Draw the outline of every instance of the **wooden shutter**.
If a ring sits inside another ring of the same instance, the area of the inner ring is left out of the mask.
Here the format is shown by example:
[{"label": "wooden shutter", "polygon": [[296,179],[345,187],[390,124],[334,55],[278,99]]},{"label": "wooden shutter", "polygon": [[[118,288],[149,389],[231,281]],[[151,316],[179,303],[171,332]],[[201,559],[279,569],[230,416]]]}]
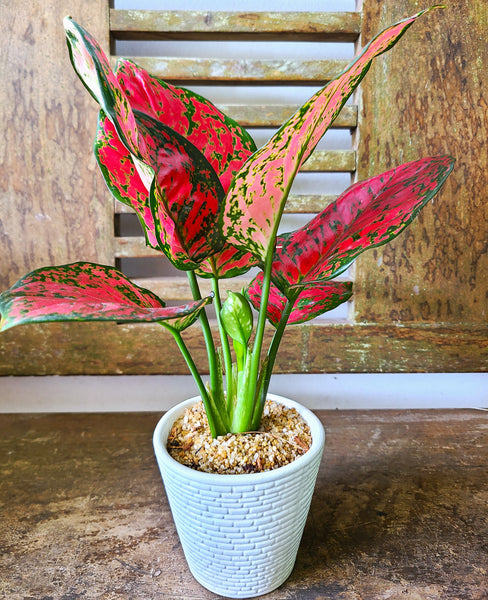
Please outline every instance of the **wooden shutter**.
[{"label": "wooden shutter", "polygon": [[[287,329],[277,363],[277,372],[482,371],[487,370],[487,223],[485,203],[486,175],[486,106],[479,80],[488,64],[487,50],[475,40],[486,39],[488,20],[481,2],[468,14],[455,7],[429,14],[412,27],[396,48],[377,60],[363,82],[359,107],[348,104],[333,126],[353,131],[353,150],[317,150],[304,167],[311,172],[343,172],[359,180],[420,156],[449,152],[457,158],[457,166],[447,185],[413,225],[393,243],[362,255],[353,271],[355,294],[347,318],[315,321]],[[6,87],[2,92],[5,129],[3,146],[13,150],[2,155],[1,271],[2,287],[9,287],[23,272],[46,264],[82,260],[123,264],[139,282],[173,301],[190,298],[186,280],[170,270],[147,278],[144,263],[155,255],[131,229],[130,216],[119,205],[114,210],[90,151],[96,122],[96,106],[73,74],[64,45],[61,17],[69,13],[113,51],[116,40],[263,41],[313,41],[318,45],[333,41],[366,41],[387,25],[419,10],[414,0],[365,1],[361,13],[230,13],[109,10],[105,1],[77,2],[39,2],[2,6],[3,26],[16,33],[1,40],[8,52],[1,68]],[[0,374],[180,374],[188,372],[170,336],[160,326],[73,323],[18,327],[0,335]],[[169,81],[187,86],[212,85],[235,86],[235,101],[221,107],[246,127],[275,128],[298,107],[288,104],[253,106],[239,100],[240,85],[321,85],[342,69],[344,62],[331,60],[216,59],[196,53],[196,58],[137,57],[135,61]],[[331,198],[326,189],[322,194],[294,194],[286,210],[306,214],[320,210]],[[185,338],[201,370],[207,367],[199,327],[185,331]],[[240,289],[242,279],[230,287]]]}]

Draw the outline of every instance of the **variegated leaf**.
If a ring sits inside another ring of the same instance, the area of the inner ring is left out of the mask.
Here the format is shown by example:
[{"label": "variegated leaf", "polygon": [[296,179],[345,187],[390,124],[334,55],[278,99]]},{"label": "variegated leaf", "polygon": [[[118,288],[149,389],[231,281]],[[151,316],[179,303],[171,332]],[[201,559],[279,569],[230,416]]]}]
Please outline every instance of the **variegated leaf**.
[{"label": "variegated leaf", "polygon": [[149,192],[141,178],[131,154],[119,139],[114,126],[102,110],[100,111],[99,120],[94,149],[95,155],[102,174],[108,187],[115,199],[134,209],[141,222],[146,238],[146,244],[155,249],[159,249],[159,242],[156,233],[156,228],[149,201]]},{"label": "variegated leaf", "polygon": [[115,74],[121,87],[129,99],[132,108],[144,113],[169,126],[189,140],[204,155],[218,175],[224,190],[227,190],[234,175],[241,168],[245,161],[257,148],[249,133],[232,119],[223,113],[208,100],[187,89],[171,85],[150,74],[129,60],[122,59],[117,62]]},{"label": "variegated leaf", "polygon": [[318,92],[291,117],[268,142],[251,157],[237,174],[227,194],[224,218],[224,232],[230,243],[251,252],[263,262],[269,247],[274,241],[281,216],[295,175],[338,114],[340,110],[366,73],[375,57],[390,49],[416,20],[427,11],[425,10],[386,29],[374,38],[342,73]]},{"label": "variegated leaf", "polygon": [[71,60],[73,67],[88,90],[114,124],[120,139],[129,150],[140,158],[144,153],[144,142],[140,140],[133,112],[126,96],[121,89],[116,77],[111,68],[107,57],[98,43],[88,32],[69,17],[65,17],[63,22]]},{"label": "variegated leaf", "polygon": [[205,278],[209,278],[213,276],[220,279],[236,277],[245,273],[253,266],[257,265],[257,261],[250,252],[241,251],[232,246],[228,245],[218,253],[208,258],[199,265],[195,272],[201,277]]},{"label": "variegated leaf", "polygon": [[220,220],[224,190],[221,179],[227,187],[233,174],[256,147],[248,134],[206,100],[186,90],[166,85],[129,61],[120,62],[117,78],[110,69],[107,58],[98,44],[85,30],[70,19],[65,19],[65,26],[73,64],[82,80],[102,107],[95,152],[107,184],[116,198],[135,209],[144,228],[148,245],[163,251],[178,269],[194,269],[203,259],[219,251],[224,245]]},{"label": "variegated leaf", "polygon": [[157,175],[150,192],[149,202],[159,246],[178,269],[193,269],[204,259],[223,248],[225,242],[220,224],[220,213],[224,192],[216,173],[206,159],[193,144],[172,129],[142,113],[136,112],[137,123],[147,149],[148,160],[153,160],[152,167]]},{"label": "variegated leaf", "polygon": [[446,155],[413,161],[379,175],[353,185],[305,226],[291,233],[278,236],[272,270],[272,281],[287,295],[293,295],[293,288],[302,286],[311,282],[328,280],[344,271],[358,255],[367,249],[385,244],[403,231],[415,218],[419,212],[439,190],[453,168],[454,160]]},{"label": "variegated leaf", "polygon": [[[324,283],[313,283],[299,291],[288,320],[288,324],[299,324],[313,319],[320,315],[333,309],[350,299],[352,295],[352,282],[328,282]],[[268,319],[275,327],[280,322],[287,303],[287,298],[275,285],[271,284],[267,314]],[[263,277],[263,273],[259,273],[250,284],[246,291],[246,296],[256,310],[260,308]]]},{"label": "variegated leaf", "polygon": [[108,187],[117,199],[134,208],[145,230],[147,243],[156,249],[162,250],[178,269],[194,269],[203,259],[219,250],[224,244],[219,223],[219,214],[224,192],[217,175],[203,155],[187,140],[170,128],[139,112],[134,112],[140,136],[145,141],[146,161],[157,176],[149,192],[145,191],[145,187],[133,162],[131,154],[120,141],[110,120],[101,113],[95,153]]},{"label": "variegated leaf", "polygon": [[150,291],[136,285],[115,268],[86,262],[78,262],[65,265],[41,268],[26,275],[8,290],[0,294],[0,311],[1,315],[0,330],[27,323],[63,321],[107,321],[130,322],[150,322],[167,321],[175,329],[182,330],[194,322],[205,305],[212,301],[211,297],[182,306],[166,307],[164,301]]}]

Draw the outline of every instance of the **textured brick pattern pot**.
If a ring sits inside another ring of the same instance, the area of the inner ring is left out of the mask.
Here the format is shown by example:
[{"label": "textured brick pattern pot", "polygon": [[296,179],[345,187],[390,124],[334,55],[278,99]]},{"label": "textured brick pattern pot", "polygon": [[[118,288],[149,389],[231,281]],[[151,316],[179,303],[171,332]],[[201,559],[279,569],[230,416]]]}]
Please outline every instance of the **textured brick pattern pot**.
[{"label": "textured brick pattern pot", "polygon": [[310,450],[292,463],[272,471],[240,475],[221,475],[198,472],[182,465],[170,457],[164,445],[173,423],[196,398],[183,402],[166,413],[154,431],[154,448],[176,526],[190,570],[199,583],[215,593],[232,598],[248,598],[268,593],[283,583],[291,573],[307,516],[324,445],[324,431],[320,422],[312,412],[293,401],[269,394],[269,398],[297,409],[310,426],[313,440]]}]

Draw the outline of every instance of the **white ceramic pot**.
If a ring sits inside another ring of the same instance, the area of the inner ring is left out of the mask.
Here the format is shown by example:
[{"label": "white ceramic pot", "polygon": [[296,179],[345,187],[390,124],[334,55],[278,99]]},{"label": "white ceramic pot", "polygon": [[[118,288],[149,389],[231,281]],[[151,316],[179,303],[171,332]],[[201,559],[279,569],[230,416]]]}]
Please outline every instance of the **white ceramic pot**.
[{"label": "white ceramic pot", "polygon": [[156,456],[175,523],[191,573],[199,583],[212,592],[231,598],[250,598],[270,592],[282,584],[292,572],[308,512],[323,451],[325,436],[321,422],[311,411],[293,401],[270,394],[268,398],[297,409],[312,430],[312,445],[308,451],[290,464],[271,471],[246,474],[228,475],[199,472],[183,465],[172,458],[166,450],[166,441],[175,420],[200,398],[193,398],[177,405],[165,414],[156,426],[153,441]]}]

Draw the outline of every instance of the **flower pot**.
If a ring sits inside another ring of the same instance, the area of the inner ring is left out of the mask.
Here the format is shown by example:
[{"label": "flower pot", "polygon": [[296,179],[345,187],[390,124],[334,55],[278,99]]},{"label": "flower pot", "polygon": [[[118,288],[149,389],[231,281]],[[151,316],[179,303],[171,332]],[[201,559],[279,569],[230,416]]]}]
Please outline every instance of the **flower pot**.
[{"label": "flower pot", "polygon": [[231,598],[249,598],[268,593],[283,583],[292,571],[308,512],[323,451],[325,436],[321,422],[312,412],[293,401],[270,394],[267,398],[294,408],[301,414],[311,429],[312,445],[308,451],[291,463],[271,471],[236,475],[214,474],[197,471],[183,465],[172,458],[166,449],[166,441],[175,420],[200,398],[193,398],[178,405],[166,413],[156,426],[153,439],[156,456],[175,523],[190,571],[198,582],[212,592]]}]

